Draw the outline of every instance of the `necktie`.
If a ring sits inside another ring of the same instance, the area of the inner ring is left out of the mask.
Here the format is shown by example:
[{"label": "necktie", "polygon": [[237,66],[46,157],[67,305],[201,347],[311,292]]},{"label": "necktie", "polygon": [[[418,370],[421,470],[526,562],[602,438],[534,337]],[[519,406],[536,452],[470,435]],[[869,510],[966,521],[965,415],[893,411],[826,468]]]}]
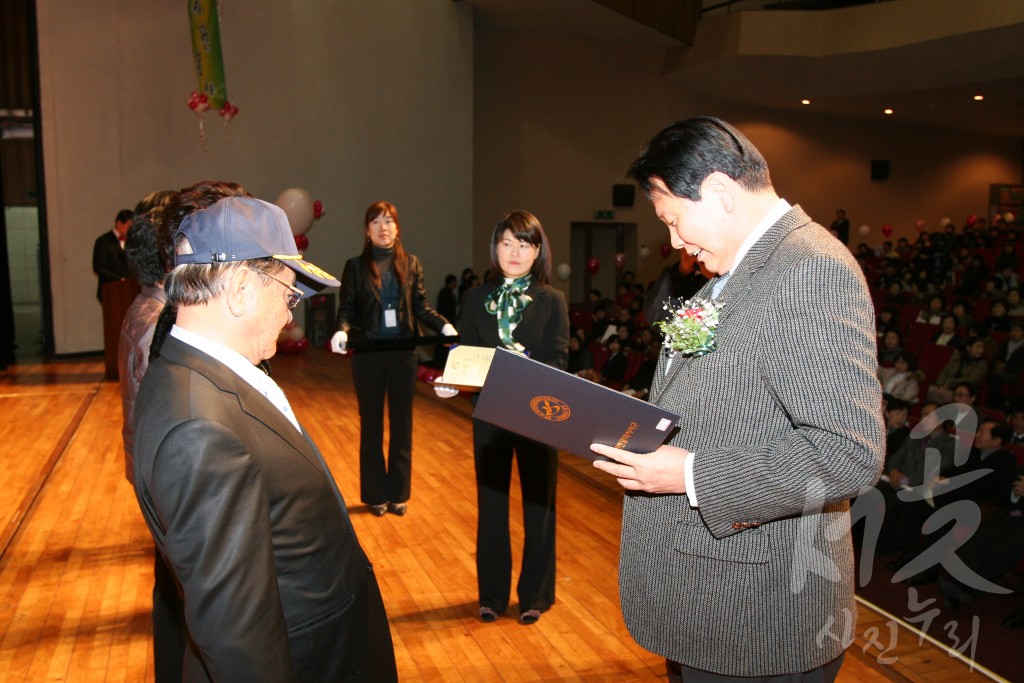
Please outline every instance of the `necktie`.
[{"label": "necktie", "polygon": [[731,275],[731,273],[725,273],[718,276],[717,277],[715,282],[712,287],[712,298],[717,299],[720,295]]},{"label": "necktie", "polygon": [[261,383],[260,391],[295,427],[297,430],[301,431],[298,421],[284,393],[276,383],[267,376]]}]

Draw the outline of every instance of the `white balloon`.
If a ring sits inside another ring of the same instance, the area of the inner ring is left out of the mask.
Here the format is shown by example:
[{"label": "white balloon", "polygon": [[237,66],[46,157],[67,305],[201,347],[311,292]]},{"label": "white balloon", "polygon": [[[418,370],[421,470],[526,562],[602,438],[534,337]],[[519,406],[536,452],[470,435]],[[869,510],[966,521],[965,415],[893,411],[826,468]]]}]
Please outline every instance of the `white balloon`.
[{"label": "white balloon", "polygon": [[870,232],[870,228],[868,225],[864,224],[859,227],[859,234],[862,236],[867,236]]},{"label": "white balloon", "polygon": [[288,218],[291,229],[295,236],[304,235],[312,226],[314,219],[313,201],[310,195],[306,190],[299,188],[289,188],[280,193],[274,203],[283,210]]},{"label": "white balloon", "polygon": [[640,258],[645,259],[650,255],[650,250],[645,243],[640,246],[638,254],[639,254]]},{"label": "white balloon", "polygon": [[1002,217],[1006,223],[1012,223],[1015,221],[1015,217],[1013,213],[1009,212],[1005,212]]},{"label": "white balloon", "polygon": [[557,275],[562,282],[566,281],[570,278],[571,274],[571,267],[566,263],[562,263],[557,266],[556,271]]},{"label": "white balloon", "polygon": [[940,219],[940,226],[944,228],[945,227],[952,224],[952,220],[948,217],[944,217]]}]

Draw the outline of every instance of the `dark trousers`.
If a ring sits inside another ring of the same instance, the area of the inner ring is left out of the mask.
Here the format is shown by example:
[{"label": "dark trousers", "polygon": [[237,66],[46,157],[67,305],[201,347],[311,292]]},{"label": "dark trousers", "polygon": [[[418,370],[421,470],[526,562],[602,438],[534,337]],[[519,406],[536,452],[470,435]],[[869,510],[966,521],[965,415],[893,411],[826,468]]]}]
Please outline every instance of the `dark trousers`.
[{"label": "dark trousers", "polygon": [[1005,512],[997,513],[986,519],[972,536],[957,550],[957,554],[966,566],[990,582],[996,583],[1024,557],[1024,518],[1018,510],[1016,514]]},{"label": "dark trousers", "polygon": [[[402,503],[409,500],[411,487],[412,409],[417,371],[417,363],[414,351],[410,350],[356,352],[353,357],[352,373],[360,413],[360,497],[364,504]],[[385,464],[383,448],[385,396],[388,404],[389,434],[388,458]]]},{"label": "dark trousers", "polygon": [[183,610],[183,603],[179,595],[176,582],[159,549],[155,549],[152,622],[153,626],[154,670],[156,683],[180,683],[182,679],[183,661],[186,644],[186,628]]},{"label": "dark trousers", "polygon": [[513,455],[517,463],[522,492],[525,539],[522,564],[517,591],[521,611],[549,608],[555,601],[555,542],[556,528],[555,505],[558,465],[557,450],[475,419],[473,425],[475,468],[477,481],[478,516],[477,539],[477,563],[480,604],[501,613],[507,609],[509,603],[512,567],[509,497]]},{"label": "dark trousers", "polygon": [[667,660],[668,683],[831,683],[836,679],[845,656],[845,652],[838,657],[825,665],[806,672],[762,677],[738,677],[726,676],[684,666],[678,663]]}]

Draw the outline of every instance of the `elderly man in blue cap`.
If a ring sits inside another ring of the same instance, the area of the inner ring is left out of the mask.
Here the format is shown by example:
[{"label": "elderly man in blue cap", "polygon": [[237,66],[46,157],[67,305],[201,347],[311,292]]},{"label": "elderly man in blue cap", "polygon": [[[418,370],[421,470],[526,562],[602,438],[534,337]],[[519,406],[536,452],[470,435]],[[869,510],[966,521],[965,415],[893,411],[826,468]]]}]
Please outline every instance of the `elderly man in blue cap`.
[{"label": "elderly man in blue cap", "polygon": [[277,336],[302,296],[340,283],[298,255],[285,213],[272,204],[246,197],[228,197],[184,219],[175,236],[175,267],[165,282],[168,304],[177,307],[177,320],[145,375],[136,405],[134,486],[143,515],[182,592],[189,640],[184,663],[184,681],[315,682],[397,680],[393,646],[384,607],[372,566],[356,538],[344,501],[321,454],[292,411],[282,390],[259,366],[275,353]]}]

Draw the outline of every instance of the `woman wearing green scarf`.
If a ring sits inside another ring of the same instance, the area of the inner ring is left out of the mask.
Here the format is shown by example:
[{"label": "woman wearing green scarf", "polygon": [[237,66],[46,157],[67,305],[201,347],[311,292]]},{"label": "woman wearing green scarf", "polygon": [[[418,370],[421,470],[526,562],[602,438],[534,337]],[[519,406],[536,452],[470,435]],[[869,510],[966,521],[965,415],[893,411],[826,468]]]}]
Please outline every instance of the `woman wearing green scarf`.
[{"label": "woman wearing green scarf", "polygon": [[[474,419],[473,431],[478,500],[477,559],[480,619],[491,623],[508,608],[510,596],[512,557],[509,527],[509,495],[513,455],[517,462],[522,491],[525,538],[522,567],[517,588],[521,623],[533,624],[555,601],[555,501],[558,463],[556,449]],[[490,250],[492,264],[488,283],[466,291],[459,323],[462,343],[476,346],[501,347],[527,354],[533,359],[565,371],[569,330],[568,310],[563,294],[550,286],[551,261],[548,240],[538,219],[526,211],[516,211],[502,216],[494,228]],[[450,396],[456,392],[440,387],[437,395]]]}]

